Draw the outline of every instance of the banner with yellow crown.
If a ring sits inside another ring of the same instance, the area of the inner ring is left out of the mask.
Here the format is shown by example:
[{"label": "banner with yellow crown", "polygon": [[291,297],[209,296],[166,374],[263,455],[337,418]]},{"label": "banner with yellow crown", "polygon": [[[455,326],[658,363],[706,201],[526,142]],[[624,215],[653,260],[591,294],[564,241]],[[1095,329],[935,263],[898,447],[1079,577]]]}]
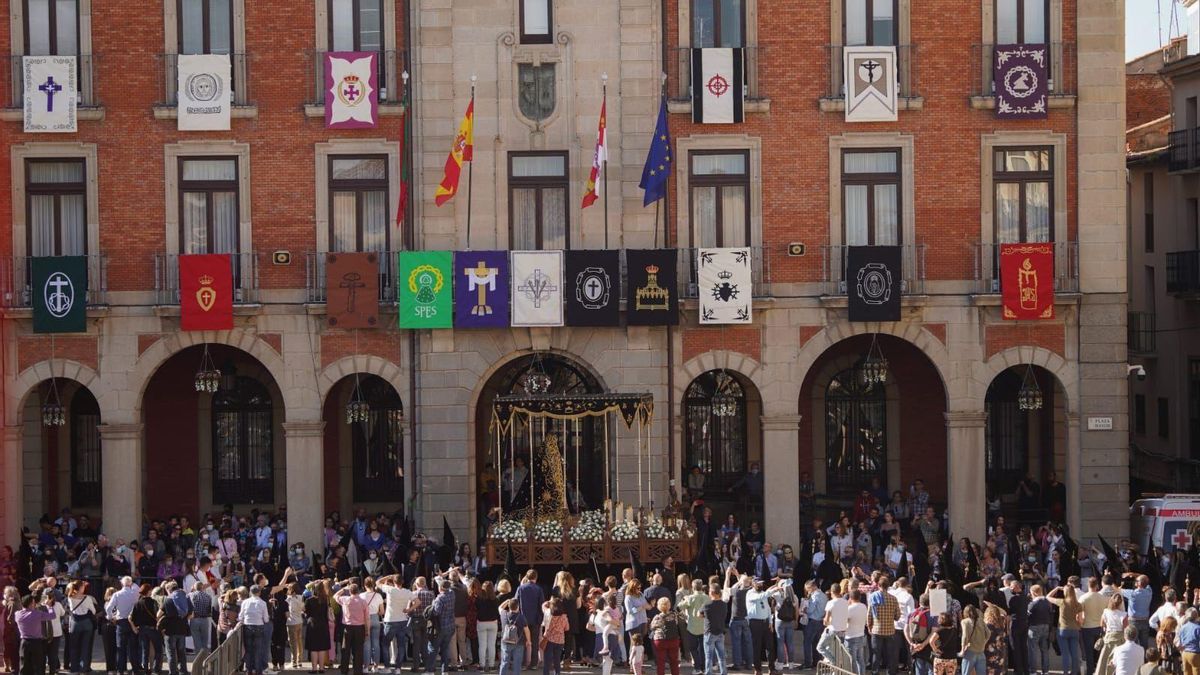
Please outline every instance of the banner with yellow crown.
[{"label": "banner with yellow crown", "polygon": [[678,258],[676,249],[660,249],[642,250],[632,249],[626,251],[628,272],[627,293],[627,324],[632,325],[677,325],[679,321],[678,308],[678,275],[677,270]]},{"label": "banner with yellow crown", "polygon": [[1054,318],[1054,243],[1019,243],[1015,244],[1001,244],[999,251],[1003,318],[1007,320],[1042,320]]}]

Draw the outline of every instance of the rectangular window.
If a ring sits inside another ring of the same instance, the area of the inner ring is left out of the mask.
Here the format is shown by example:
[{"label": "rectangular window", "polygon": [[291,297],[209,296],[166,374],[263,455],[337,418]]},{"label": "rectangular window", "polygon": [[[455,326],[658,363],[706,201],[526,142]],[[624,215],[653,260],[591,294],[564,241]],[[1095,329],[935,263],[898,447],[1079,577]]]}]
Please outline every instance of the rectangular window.
[{"label": "rectangular window", "polygon": [[1170,434],[1169,425],[1169,402],[1167,398],[1159,397],[1157,400],[1157,432],[1159,437],[1165,439],[1169,438]]},{"label": "rectangular window", "polygon": [[745,13],[744,0],[691,0],[692,6],[692,47],[743,47],[745,32]]},{"label": "rectangular window", "polygon": [[749,150],[732,152],[696,151],[689,152],[689,194],[692,219],[692,245],[699,247],[728,247],[747,246],[751,243],[750,228],[750,203]]},{"label": "rectangular window", "polygon": [[513,152],[509,154],[509,201],[510,247],[515,250],[547,250],[566,249],[570,248],[569,231],[567,156],[565,152],[537,153]]},{"label": "rectangular window", "polygon": [[1049,10],[1049,0],[996,0],[996,11],[995,32],[997,44],[1043,44],[1048,42]]},{"label": "rectangular window", "polygon": [[995,243],[1043,242],[1053,241],[1053,160],[1051,147],[999,148],[994,151]]},{"label": "rectangular window", "polygon": [[521,43],[530,44],[530,43],[545,44],[552,42],[552,0],[520,0],[520,21]]},{"label": "rectangular window", "polygon": [[843,214],[843,243],[848,246],[871,245],[897,245],[902,243],[900,224],[901,202],[900,149],[880,150],[844,150],[842,156]]},{"label": "rectangular window", "polygon": [[84,159],[25,159],[26,218],[27,228],[28,256],[86,255],[87,251],[86,202],[86,173]]},{"label": "rectangular window", "polygon": [[216,253],[239,253],[239,183],[237,159],[233,157],[179,158],[181,245],[181,252],[185,254]]},{"label": "rectangular window", "polygon": [[1154,238],[1155,234],[1154,211],[1154,176],[1153,172],[1148,172],[1144,174],[1143,196],[1144,208],[1144,251],[1151,254],[1154,250]]},{"label": "rectangular window", "polygon": [[846,45],[853,46],[864,45],[885,46],[898,45],[898,21],[899,11],[898,0],[844,0],[843,29]]},{"label": "rectangular window", "polygon": [[329,0],[329,44],[331,51],[381,51],[383,47],[383,23],[382,0]]},{"label": "rectangular window", "polygon": [[233,13],[231,0],[178,0],[178,18],[179,54],[232,54],[233,40]]},{"label": "rectangular window", "polygon": [[78,55],[80,41],[78,0],[22,0],[24,4],[24,31],[26,55]]},{"label": "rectangular window", "polygon": [[1146,434],[1146,400],[1144,394],[1136,394],[1134,398],[1134,430],[1135,434],[1143,436]]},{"label": "rectangular window", "polygon": [[331,156],[329,160],[330,226],[330,250],[337,252],[383,252],[389,250],[389,231],[388,169],[386,156],[367,156],[363,157]]}]

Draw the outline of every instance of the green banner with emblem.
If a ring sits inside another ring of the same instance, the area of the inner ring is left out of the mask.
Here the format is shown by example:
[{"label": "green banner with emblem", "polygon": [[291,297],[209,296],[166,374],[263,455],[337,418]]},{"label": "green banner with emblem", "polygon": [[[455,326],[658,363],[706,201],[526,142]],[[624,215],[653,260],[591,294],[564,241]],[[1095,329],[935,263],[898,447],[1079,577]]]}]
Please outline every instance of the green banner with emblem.
[{"label": "green banner with emblem", "polygon": [[36,257],[31,259],[30,290],[33,313],[33,329],[35,333],[66,333],[87,332],[86,314],[88,287],[87,260],[86,256],[55,256],[51,257]]},{"label": "green banner with emblem", "polygon": [[428,329],[451,328],[453,324],[453,282],[452,265],[453,255],[451,251],[411,251],[398,254],[398,299],[399,327],[407,329]]}]

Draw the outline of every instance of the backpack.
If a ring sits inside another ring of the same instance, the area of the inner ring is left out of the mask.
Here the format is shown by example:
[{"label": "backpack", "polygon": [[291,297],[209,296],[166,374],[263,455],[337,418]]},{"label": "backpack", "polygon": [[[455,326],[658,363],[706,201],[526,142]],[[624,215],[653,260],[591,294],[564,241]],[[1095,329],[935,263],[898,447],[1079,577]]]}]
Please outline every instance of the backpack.
[{"label": "backpack", "polygon": [[784,622],[793,622],[796,618],[796,609],[794,600],[790,593],[781,602],[777,610],[777,620]]},{"label": "backpack", "polygon": [[501,639],[503,644],[515,645],[519,643],[522,637],[521,632],[517,624],[515,613],[510,615],[504,625]]},{"label": "backpack", "polygon": [[906,635],[911,642],[916,643],[920,643],[926,640],[931,632],[930,619],[930,614],[927,608],[921,608],[912,614],[908,621],[906,631]]},{"label": "backpack", "polygon": [[433,602],[422,611],[422,615],[427,625],[427,635],[429,640],[436,640],[439,630],[439,618]]}]

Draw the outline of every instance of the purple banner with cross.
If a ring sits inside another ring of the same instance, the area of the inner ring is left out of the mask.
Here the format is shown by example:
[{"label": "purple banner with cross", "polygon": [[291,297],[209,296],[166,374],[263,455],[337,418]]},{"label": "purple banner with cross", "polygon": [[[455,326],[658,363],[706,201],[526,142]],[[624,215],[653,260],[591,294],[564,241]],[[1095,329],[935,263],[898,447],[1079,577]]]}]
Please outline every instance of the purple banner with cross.
[{"label": "purple banner with cross", "polygon": [[507,328],[509,324],[509,264],[507,251],[457,251],[454,256],[455,319],[454,324],[456,328]]},{"label": "purple banner with cross", "polygon": [[1045,119],[1048,113],[1049,80],[1048,51],[1046,44],[1011,44],[995,46],[993,79],[996,99],[996,117],[1002,119]]}]

